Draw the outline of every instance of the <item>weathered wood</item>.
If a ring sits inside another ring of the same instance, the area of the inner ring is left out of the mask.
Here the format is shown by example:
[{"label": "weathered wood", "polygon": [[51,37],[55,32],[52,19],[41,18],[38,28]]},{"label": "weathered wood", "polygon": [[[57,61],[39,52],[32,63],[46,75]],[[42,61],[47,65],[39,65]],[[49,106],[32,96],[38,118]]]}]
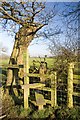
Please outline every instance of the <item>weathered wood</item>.
[{"label": "weathered wood", "polygon": [[17,65],[8,65],[7,68],[10,69],[15,69],[15,68],[19,69],[19,66]]},{"label": "weathered wood", "polygon": [[6,117],[8,117],[6,115],[2,115],[1,117],[0,115],[0,120],[1,120]]},{"label": "weathered wood", "polygon": [[[23,54],[24,68],[24,72],[23,70],[24,76],[23,74],[24,78],[24,86],[27,84],[27,86],[29,86],[29,77],[24,75],[28,73],[29,73],[29,56],[28,49],[25,48],[25,50]],[[29,87],[25,87],[22,86],[22,89],[24,89],[24,107],[26,110],[29,106],[28,100],[29,92]]]},{"label": "weathered wood", "polygon": [[80,80],[73,80],[73,83],[76,84],[80,84]]},{"label": "weathered wood", "polygon": [[36,92],[35,91],[36,102],[39,110],[42,110],[43,109],[43,105],[46,105],[46,103],[43,95]]},{"label": "weathered wood", "polygon": [[43,105],[39,105],[38,108],[38,110],[42,110],[43,109]]},{"label": "weathered wood", "polygon": [[[31,101],[30,99],[31,104],[32,102],[36,107],[37,105],[39,110],[43,109],[43,106],[47,104],[45,103],[50,104],[51,104],[51,100],[44,99],[43,95],[39,94],[38,96],[38,93],[35,93],[36,95],[35,94],[36,98],[36,103],[35,101]],[[37,99],[37,97],[38,97],[38,98]]]},{"label": "weathered wood", "polygon": [[29,102],[35,105],[36,107],[37,105],[36,101],[29,100]]},{"label": "weathered wood", "polygon": [[44,99],[46,100],[44,101],[48,104],[51,104],[51,100]]},{"label": "weathered wood", "polygon": [[[29,77],[25,75],[29,73],[29,57],[28,48],[27,48],[24,53],[23,55],[24,63],[24,84],[29,84]],[[28,97],[29,95],[29,89],[27,89],[28,93]]]},{"label": "weathered wood", "polygon": [[39,90],[47,91],[51,91],[51,88],[47,87],[42,87],[40,88],[36,88]]},{"label": "weathered wood", "polygon": [[46,84],[36,83],[32,83],[34,84],[29,84],[21,85],[22,87],[22,89],[33,88],[31,89],[42,87],[46,86],[44,85]]},{"label": "weathered wood", "polygon": [[[46,104],[51,104],[51,100],[43,99],[45,100],[45,104],[48,103]],[[36,101],[29,100],[30,102],[36,106],[38,106],[38,103],[37,105]]]},{"label": "weathered wood", "polygon": [[29,74],[25,74],[29,77],[39,77],[43,76],[45,79],[50,78],[50,74],[46,74],[42,75],[41,74],[37,74],[27,73]]},{"label": "weathered wood", "polygon": [[25,74],[29,77],[40,77],[40,75],[38,74],[27,73],[29,74]]},{"label": "weathered wood", "polygon": [[29,106],[28,102],[29,90],[30,88],[41,87],[46,86],[44,84],[36,83],[32,84],[29,84],[21,85],[22,89],[24,89],[24,107],[26,110]]},{"label": "weathered wood", "polygon": [[[21,86],[19,85],[13,85],[12,87],[14,88],[21,89]],[[6,88],[10,88],[11,86],[12,85],[7,85]]]},{"label": "weathered wood", "polygon": [[1,64],[0,67],[5,68],[11,69],[15,69],[16,67],[16,69],[23,68],[23,65],[13,65],[15,64],[10,65],[6,64],[6,65]]},{"label": "weathered wood", "polygon": [[80,93],[78,92],[73,92],[73,95],[76,96],[80,97]]},{"label": "weathered wood", "polygon": [[27,109],[28,109],[29,105],[28,100],[28,89],[24,89],[24,108]]},{"label": "weathered wood", "polygon": [[51,106],[53,107],[57,106],[57,85],[56,87],[57,81],[57,73],[55,71],[53,75],[52,73],[51,80]]},{"label": "weathered wood", "polygon": [[76,79],[80,80],[80,75],[75,75],[74,73],[73,78]]},{"label": "weathered wood", "polygon": [[74,107],[73,106],[73,72],[74,64],[73,63],[69,63],[68,68],[68,77],[67,90],[68,90],[67,97],[67,106],[70,108]]},{"label": "weathered wood", "polygon": [[46,104],[44,98],[44,96],[42,94],[35,92],[36,101],[37,105],[45,105]]},{"label": "weathered wood", "polygon": [[23,55],[24,59],[24,84],[29,84],[29,77],[25,74],[29,74],[29,57],[28,48],[24,53]]}]

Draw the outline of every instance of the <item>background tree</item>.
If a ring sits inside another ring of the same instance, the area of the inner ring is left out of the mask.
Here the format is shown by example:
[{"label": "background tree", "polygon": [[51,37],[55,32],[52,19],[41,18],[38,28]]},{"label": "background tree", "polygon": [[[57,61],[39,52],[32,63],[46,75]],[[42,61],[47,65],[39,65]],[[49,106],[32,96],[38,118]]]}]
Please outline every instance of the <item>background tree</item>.
[{"label": "background tree", "polygon": [[[64,11],[63,14],[64,17],[66,18],[68,31],[68,35],[70,36],[71,33],[71,35],[74,43],[75,40],[75,44],[76,43],[74,47],[75,47],[76,57],[77,55],[77,60],[79,60],[80,54],[80,34],[79,36],[80,30],[80,22],[79,24],[80,18],[80,2],[75,3],[77,4],[66,4],[67,9],[70,9],[71,7],[71,10],[67,12]],[[70,30],[72,32],[69,33]]]},{"label": "background tree", "polygon": [[67,75],[67,67],[68,63],[77,61],[79,59],[79,55],[78,53],[80,52],[78,52],[80,48],[80,41],[79,32],[80,24],[79,26],[80,10],[80,3],[63,3],[63,9],[60,10],[58,14],[60,22],[62,26],[61,27],[61,31],[63,31],[59,34],[57,35],[56,33],[55,35],[50,37],[49,39],[50,41],[49,48],[53,56],[56,56],[55,63],[54,62],[54,67],[58,72],[60,76],[63,74]]},{"label": "background tree", "polygon": [[[52,51],[50,52],[56,56],[58,56],[58,60],[61,60],[61,58],[63,62],[66,58],[66,62],[69,62],[76,61],[77,57],[77,51],[79,47],[79,34],[78,36],[79,28],[79,20],[78,22],[80,14],[79,13],[79,7],[80,7],[79,3],[73,4],[75,3],[65,3],[64,5],[63,3],[63,9],[60,11],[59,16],[60,19],[61,17],[62,25],[61,31],[63,32],[61,34],[52,36],[50,39],[51,44],[49,45],[49,49]],[[62,41],[61,39],[62,37]]]}]

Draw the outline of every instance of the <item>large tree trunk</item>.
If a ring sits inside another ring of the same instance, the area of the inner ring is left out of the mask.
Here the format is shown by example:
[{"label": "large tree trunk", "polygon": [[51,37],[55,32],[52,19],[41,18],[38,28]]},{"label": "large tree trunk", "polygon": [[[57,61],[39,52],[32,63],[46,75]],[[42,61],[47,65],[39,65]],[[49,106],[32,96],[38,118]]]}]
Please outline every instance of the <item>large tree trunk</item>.
[{"label": "large tree trunk", "polygon": [[[34,27],[30,26],[32,27],[24,27],[20,28],[19,32],[16,34],[14,45],[12,53],[10,59],[9,64],[12,65],[24,65],[24,61],[25,62],[23,57],[25,52],[26,50],[27,52],[27,49],[30,43],[33,39],[35,34],[34,34],[37,28],[38,27]],[[14,83],[14,79],[17,84],[18,84],[19,79],[23,80],[24,75],[23,68],[17,69],[11,68],[13,69],[8,69],[8,74],[7,85],[10,85]]]}]

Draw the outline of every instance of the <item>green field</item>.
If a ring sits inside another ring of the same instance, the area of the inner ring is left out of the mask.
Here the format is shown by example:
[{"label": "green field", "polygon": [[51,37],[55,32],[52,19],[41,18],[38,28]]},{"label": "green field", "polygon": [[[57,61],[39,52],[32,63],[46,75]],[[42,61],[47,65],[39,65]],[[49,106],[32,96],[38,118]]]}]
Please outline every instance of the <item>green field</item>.
[{"label": "green field", "polygon": [[[33,66],[33,60],[34,60],[37,67],[39,67],[41,61],[44,61],[44,58],[32,57],[30,57],[29,60],[29,66]],[[47,62],[47,66],[48,68],[52,68],[55,60],[55,58],[51,58],[47,57],[45,61]],[[9,62],[9,58],[5,59],[0,59],[0,65],[4,65],[4,66],[8,64]]]},{"label": "green field", "polygon": [[3,59],[0,58],[0,65],[7,65],[9,62],[9,58]]},{"label": "green field", "polygon": [[[40,60],[41,59],[36,57],[32,58],[34,57],[31,57],[29,63],[31,67],[33,64],[33,60],[35,60],[36,67],[37,66],[39,66],[41,61],[42,61],[44,61],[44,58],[41,58],[42,59]],[[46,61],[47,62],[47,66],[48,68],[52,68],[54,64],[55,58],[51,58],[47,57],[45,61]]]}]

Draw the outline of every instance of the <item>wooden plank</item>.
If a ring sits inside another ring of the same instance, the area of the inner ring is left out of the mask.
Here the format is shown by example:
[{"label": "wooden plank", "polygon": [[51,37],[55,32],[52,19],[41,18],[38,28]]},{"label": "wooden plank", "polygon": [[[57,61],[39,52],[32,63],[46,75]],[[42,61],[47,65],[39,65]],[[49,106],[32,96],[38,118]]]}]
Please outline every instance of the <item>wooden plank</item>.
[{"label": "wooden plank", "polygon": [[29,106],[28,99],[28,89],[24,89],[24,107],[26,110]]},{"label": "wooden plank", "polygon": [[36,106],[38,106],[38,110],[42,110],[43,109],[43,105],[46,105],[46,103],[43,95],[36,92],[35,91],[36,103],[35,101],[31,101],[31,103],[32,103]]},{"label": "wooden plank", "polygon": [[73,80],[73,83],[76,84],[80,84],[80,80]]},{"label": "wooden plank", "polygon": [[29,100],[29,102],[30,102],[36,106],[37,106],[37,105],[36,101]]},{"label": "wooden plank", "polygon": [[74,73],[73,78],[74,79],[79,79],[80,81],[80,75],[75,75]]},{"label": "wooden plank", "polygon": [[37,83],[32,83],[34,84],[29,84],[21,85],[22,89],[31,88],[32,88],[35,89],[33,88],[44,87],[45,85],[46,84]]},{"label": "wooden plank", "polygon": [[7,68],[12,68],[10,69],[15,68],[19,68],[19,66],[17,65],[8,65]]},{"label": "wooden plank", "polygon": [[6,115],[2,115],[1,117],[0,115],[0,120],[1,120],[6,117]]},{"label": "wooden plank", "polygon": [[14,85],[10,86],[12,85],[7,85],[6,88],[10,88],[10,87],[14,88],[21,89],[21,86],[19,85]]},{"label": "wooden plank", "polygon": [[11,65],[7,64],[9,65],[0,65],[0,67],[5,68],[23,68],[25,66],[21,65],[17,65],[13,64],[15,65]]},{"label": "wooden plank", "polygon": [[76,92],[74,92],[73,95],[76,96],[80,97],[80,93]]},{"label": "wooden plank", "polygon": [[44,101],[48,104],[51,104],[51,100],[44,99],[46,100]]},{"label": "wooden plank", "polygon": [[40,74],[36,74],[28,73],[26,75],[29,77],[40,77]]},{"label": "wooden plank", "polygon": [[[27,73],[26,75],[29,77],[41,77],[42,75],[41,74],[37,74]],[[43,77],[48,78],[50,78],[51,75],[49,74],[44,74]]]},{"label": "wooden plank", "polygon": [[[38,103],[37,105],[36,101],[29,100],[30,102],[36,106],[38,106]],[[45,101],[45,103],[50,104],[51,104],[51,100],[44,99]]]},{"label": "wooden plank", "polygon": [[38,110],[42,110],[43,109],[43,105],[39,105],[38,108]]},{"label": "wooden plank", "polygon": [[47,91],[51,91],[51,88],[47,87],[43,87],[41,88],[36,88],[39,90]]},{"label": "wooden plank", "polygon": [[8,65],[8,68],[19,68],[19,66],[15,65]]},{"label": "wooden plank", "polygon": [[46,104],[44,98],[44,96],[42,94],[35,92],[36,101],[37,105],[45,105]]}]

